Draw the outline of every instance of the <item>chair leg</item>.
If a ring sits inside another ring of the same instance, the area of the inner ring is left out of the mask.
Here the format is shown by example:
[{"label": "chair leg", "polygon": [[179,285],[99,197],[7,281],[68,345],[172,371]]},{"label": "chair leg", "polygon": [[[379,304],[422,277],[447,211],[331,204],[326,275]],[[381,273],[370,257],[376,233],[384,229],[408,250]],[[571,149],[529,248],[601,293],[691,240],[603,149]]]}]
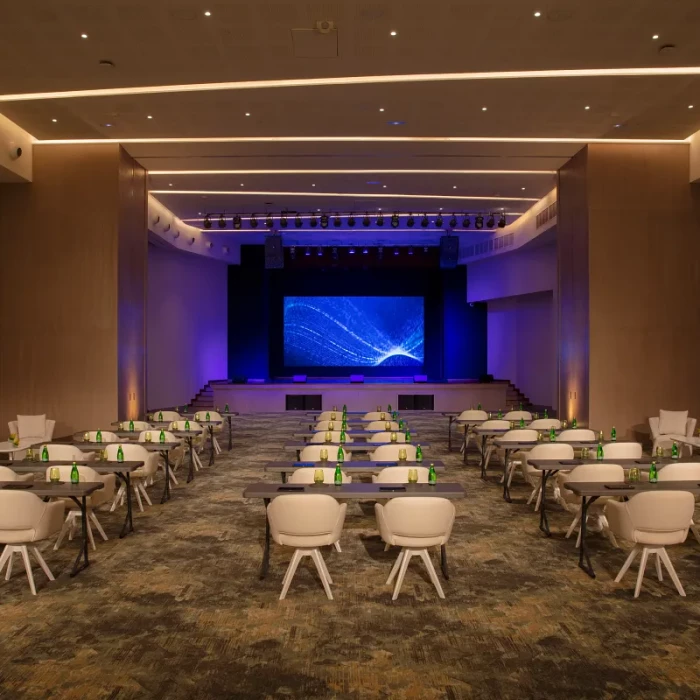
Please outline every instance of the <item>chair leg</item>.
[{"label": "chair leg", "polygon": [[539,485],[537,491],[537,498],[535,506],[535,512],[539,511],[542,504],[543,493],[542,492],[541,485]]},{"label": "chair leg", "polygon": [[397,600],[405,575],[409,563],[411,558],[414,553],[411,550],[403,549],[403,556],[399,570],[395,587],[392,597],[392,600]]},{"label": "chair leg", "polygon": [[140,490],[149,506],[153,505],[147,492],[145,486],[143,482],[141,482],[137,484],[137,486]]},{"label": "chair leg", "polygon": [[389,551],[391,545],[389,543],[385,543],[384,552]]},{"label": "chair leg", "polygon": [[89,518],[94,524],[103,540],[107,541],[108,537],[105,532],[94,511],[90,511]]},{"label": "chair leg", "polygon": [[697,542],[700,543],[700,534],[696,525],[693,520],[691,520],[690,529],[692,532]]},{"label": "chair leg", "polygon": [[655,558],[655,563],[656,571],[659,582],[663,582],[663,573],[662,575],[661,561],[660,554],[657,550]]},{"label": "chair leg", "polygon": [[329,583],[325,573],[325,565],[322,559],[320,549],[316,548],[311,551],[311,556],[315,564],[320,577],[327,596],[329,600],[333,600],[333,598]]},{"label": "chair leg", "polygon": [[642,550],[642,554],[634,595],[635,599],[639,596],[645,571],[648,558],[649,550],[646,546]]},{"label": "chair leg", "polygon": [[337,541],[334,543],[334,547],[336,551],[342,553],[342,551],[341,546],[339,541]]},{"label": "chair leg", "polygon": [[170,469],[169,472],[170,479],[173,485],[179,485],[179,483],[172,469]]},{"label": "chair leg", "polygon": [[575,516],[575,517],[567,531],[565,538],[569,538],[573,532],[576,526],[579,522],[581,517],[581,511],[580,507],[578,511]]},{"label": "chair leg", "polygon": [[16,550],[13,546],[10,551],[10,555],[7,562],[7,568],[5,580],[8,581],[10,580],[12,574],[13,564],[13,556]]},{"label": "chair leg", "polygon": [[659,551],[659,554],[679,594],[684,597],[686,596],[685,592],[678,577],[665,548],[662,547]]},{"label": "chair leg", "polygon": [[61,544],[65,536],[68,532],[71,526],[71,522],[70,513],[69,513],[64,522],[61,530],[54,546],[54,551],[57,551]]},{"label": "chair leg", "polygon": [[619,572],[615,579],[615,582],[619,583],[633,562],[637,554],[640,550],[639,546],[635,545],[631,551],[628,557]]},{"label": "chair leg", "polygon": [[537,494],[538,494],[540,486],[533,488],[533,489],[528,499],[526,505],[530,505]]},{"label": "chair leg", "polygon": [[302,551],[296,548],[284,578],[282,591],[280,596],[280,600],[283,600],[286,596],[290,585],[302,556]]},{"label": "chair leg", "polygon": [[125,492],[125,485],[122,483],[116,493],[111,507],[109,512],[114,512],[116,508],[123,496]]},{"label": "chair leg", "polygon": [[322,555],[318,549],[319,555],[318,560],[322,566],[327,580],[329,584],[333,585],[333,582],[326,563]]},{"label": "chair leg", "polygon": [[50,581],[54,581],[55,579],[52,573],[46,563],[37,547],[33,545],[32,549],[35,557],[40,566]]},{"label": "chair leg", "polygon": [[142,502],[140,493],[138,488],[137,485],[132,482],[133,488],[133,490],[136,496],[140,512],[144,512],[143,504]]},{"label": "chair leg", "polygon": [[391,570],[389,577],[386,582],[386,585],[390,585],[394,579],[398,571],[404,556],[405,550],[402,548]]},{"label": "chair leg", "polygon": [[31,565],[28,554],[27,547],[23,545],[19,547],[24,563],[31,591],[33,595],[36,595],[36,590]]},{"label": "chair leg", "polygon": [[436,573],[431,559],[427,549],[421,549],[418,553],[425,564],[429,574],[429,576],[438,593],[438,595],[442,600],[445,596],[439,580]]},{"label": "chair leg", "polygon": [[5,565],[11,557],[12,553],[12,547],[6,544],[0,556],[0,573],[1,573]]},{"label": "chair leg", "polygon": [[88,536],[88,538],[93,550],[96,550],[96,546],[92,530],[90,523],[89,518],[86,524],[86,528]]}]

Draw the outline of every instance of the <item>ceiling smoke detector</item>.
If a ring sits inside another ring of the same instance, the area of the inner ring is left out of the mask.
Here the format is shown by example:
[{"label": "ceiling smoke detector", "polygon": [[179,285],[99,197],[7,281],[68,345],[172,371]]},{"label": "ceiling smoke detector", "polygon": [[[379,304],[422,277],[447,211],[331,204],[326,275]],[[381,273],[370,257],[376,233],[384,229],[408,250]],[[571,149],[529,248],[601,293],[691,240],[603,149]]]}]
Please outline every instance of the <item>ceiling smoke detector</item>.
[{"label": "ceiling smoke detector", "polygon": [[315,22],[315,27],[318,32],[322,34],[328,34],[335,30],[335,25],[334,21],[330,20],[319,20]]}]

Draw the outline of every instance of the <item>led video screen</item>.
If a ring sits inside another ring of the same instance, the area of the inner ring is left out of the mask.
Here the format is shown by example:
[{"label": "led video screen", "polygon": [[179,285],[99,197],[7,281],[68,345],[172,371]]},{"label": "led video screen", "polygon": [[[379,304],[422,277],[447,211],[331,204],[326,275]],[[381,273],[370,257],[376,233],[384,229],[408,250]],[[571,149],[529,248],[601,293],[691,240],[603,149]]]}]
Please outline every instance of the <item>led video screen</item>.
[{"label": "led video screen", "polygon": [[349,297],[294,297],[284,297],[284,364],[288,367],[416,367],[424,364],[424,297],[353,296]]}]

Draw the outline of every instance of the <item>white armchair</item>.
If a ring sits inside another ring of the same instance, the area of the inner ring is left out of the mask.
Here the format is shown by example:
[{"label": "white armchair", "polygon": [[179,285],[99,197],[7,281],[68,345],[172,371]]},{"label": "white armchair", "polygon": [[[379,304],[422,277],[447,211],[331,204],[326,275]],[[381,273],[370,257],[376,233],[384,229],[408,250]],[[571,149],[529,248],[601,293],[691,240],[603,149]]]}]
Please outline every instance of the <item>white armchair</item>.
[{"label": "white armchair", "polygon": [[[696,427],[697,419],[688,417],[688,411],[672,411],[660,410],[658,417],[650,417],[649,422],[653,443],[653,453],[655,454],[658,447],[663,449],[667,449],[671,447],[674,438],[688,438],[693,436]],[[688,446],[688,447],[692,455],[692,448]],[[687,447],[681,444],[681,448]],[[683,449],[679,450],[682,454]]]},{"label": "white armchair", "polygon": [[51,442],[56,424],[55,420],[47,419],[44,413],[41,415],[18,415],[17,420],[8,422],[9,433],[19,436],[19,447],[30,447],[39,443],[47,442]]}]

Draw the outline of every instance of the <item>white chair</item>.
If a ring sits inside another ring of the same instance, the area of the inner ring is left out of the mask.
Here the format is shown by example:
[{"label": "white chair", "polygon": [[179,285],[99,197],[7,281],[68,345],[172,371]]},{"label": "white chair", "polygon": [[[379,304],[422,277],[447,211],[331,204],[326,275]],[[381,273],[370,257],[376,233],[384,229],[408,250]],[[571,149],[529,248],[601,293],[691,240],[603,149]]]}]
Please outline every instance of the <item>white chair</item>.
[{"label": "white chair", "polygon": [[40,415],[18,415],[17,420],[8,422],[9,432],[18,436],[21,445],[26,444],[29,446],[42,442],[50,442],[53,437],[56,421],[46,418],[45,414]]},{"label": "white chair", "polygon": [[[148,505],[153,505],[146,491],[145,484],[157,472],[159,456],[157,452],[150,452],[140,445],[121,443],[124,461],[142,461],[145,465],[130,473],[130,482],[141,512],[144,510],[141,495],[145,498]],[[118,503],[123,503],[126,495],[126,486],[123,482],[117,491],[110,510],[114,511]],[[106,449],[108,461],[116,462],[119,445],[109,444]]]},{"label": "white chair", "polygon": [[642,456],[642,446],[640,443],[632,442],[612,442],[604,444],[604,459],[640,459]]},{"label": "white chair", "polygon": [[527,427],[530,429],[534,429],[540,431],[550,431],[552,427],[556,430],[561,429],[561,423],[558,419],[548,418],[544,418],[540,419],[536,419],[529,423]]},{"label": "white chair", "polygon": [[[102,443],[111,443],[118,442],[121,440],[114,432],[108,431],[101,431]],[[97,431],[87,431],[88,437],[88,442],[93,442],[93,443],[97,441]]]},{"label": "white chair", "polygon": [[636,599],[639,595],[649,554],[656,554],[656,571],[659,581],[663,579],[661,566],[663,562],[679,594],[685,596],[683,588],[667,553],[665,547],[674,544],[682,544],[687,537],[695,505],[695,500],[692,494],[686,491],[640,492],[625,502],[609,501],[605,510],[611,532],[635,545],[614,581],[620,582],[635,558],[638,552],[642,554],[634,595]]},{"label": "white chair", "polygon": [[415,467],[394,466],[383,468],[378,474],[372,476],[372,482],[377,483],[404,484],[408,483],[408,475],[409,469],[415,469],[417,473],[417,483],[428,483],[429,469],[425,467]]},{"label": "white chair", "polygon": [[365,413],[362,417],[362,420],[371,421],[377,421],[381,419],[381,414],[384,413],[386,419],[391,419],[391,413],[387,411],[385,412],[372,411],[372,412]]},{"label": "white chair", "polygon": [[539,443],[526,453],[521,461],[521,469],[523,476],[526,481],[533,489],[528,499],[527,504],[531,504],[534,498],[536,498],[535,511],[539,510],[541,499],[547,495],[541,493],[542,477],[542,471],[534,468],[529,463],[530,460],[550,459],[559,460],[570,460],[574,458],[574,450],[569,444],[545,443]]},{"label": "white chair", "polygon": [[[474,426],[479,425],[488,419],[488,415],[486,411],[480,410],[470,409],[461,412],[455,420],[459,426],[465,425],[467,428],[466,436],[461,448],[461,452],[468,448],[469,442],[477,436],[472,429]],[[470,425],[469,421],[474,421],[474,423]]]},{"label": "white chair", "polygon": [[[696,463],[692,462],[688,463],[678,462],[679,463],[666,464],[659,469],[658,476],[658,481],[688,481],[700,483],[700,463]],[[700,534],[694,521],[694,516],[690,523],[690,529],[699,544],[700,542]],[[698,499],[696,498],[696,504]]]},{"label": "white chair", "polygon": [[393,498],[384,505],[375,503],[375,512],[381,537],[387,545],[396,545],[402,548],[387,580],[387,586],[397,577],[392,600],[397,600],[410,560],[414,556],[420,556],[426,567],[431,580],[441,599],[445,596],[431,560],[428,547],[445,545],[449,539],[455,518],[455,508],[450,500],[431,497],[419,498]]},{"label": "white chair", "polygon": [[51,444],[43,445],[37,449],[41,455],[45,446],[47,450],[49,461],[92,461],[95,456],[95,452],[83,452],[80,448],[73,445],[53,443]]},{"label": "white chair", "polygon": [[[95,513],[100,507],[110,502],[114,496],[117,477],[113,474],[101,475],[89,466],[78,465],[79,478],[81,482],[102,482],[104,486],[86,498],[86,505],[88,518],[87,529],[88,538],[94,551],[96,547],[91,525],[92,521],[103,539],[107,542],[108,538]],[[54,551],[58,549],[66,534],[72,539],[78,526],[78,520],[82,514],[78,505],[70,499],[64,499],[68,512],[54,547]],[[72,467],[65,465],[58,467],[61,481],[70,482]],[[46,481],[50,481],[50,466],[46,470]]]},{"label": "white chair", "polygon": [[[150,430],[154,430],[153,429],[150,423],[144,421],[134,420],[133,422],[134,432],[138,432]],[[130,427],[130,421],[121,421],[118,428],[122,431],[129,431]]]},{"label": "white chair", "polygon": [[[391,443],[391,432],[377,432],[372,434],[368,441],[370,443]],[[405,433],[401,432],[393,431],[396,435],[396,443],[405,443],[406,438]]]},{"label": "white chair", "polygon": [[[500,439],[505,441],[518,442],[527,442],[532,443],[533,447],[538,441],[538,431],[529,429],[513,429],[505,432]],[[506,467],[506,472],[504,478],[507,477],[509,488],[511,483],[515,465],[521,463],[526,450],[521,449],[511,454],[510,462]],[[504,452],[503,448],[499,448],[499,455],[502,450]]]},{"label": "white chair", "polygon": [[416,447],[411,444],[386,444],[384,445],[379,445],[370,455],[370,461],[398,461],[399,457],[399,450],[406,450],[407,461],[415,461],[416,457]]},{"label": "white chair", "polygon": [[[342,420],[324,420],[318,422],[314,427],[314,432],[327,431],[333,431],[340,430],[342,424]],[[328,427],[332,424],[333,428]]]},{"label": "white chair", "polygon": [[[582,514],[581,498],[563,486],[567,481],[578,482],[624,482],[624,471],[621,465],[603,463],[591,463],[578,466],[566,473],[559,472],[556,479],[559,490],[558,494],[559,502],[564,508],[575,516],[566,534],[566,538],[569,538],[580,521]],[[609,538],[613,546],[617,546],[614,536],[610,531],[603,511],[606,504],[610,499],[604,496],[599,498],[587,508],[587,518],[596,517],[598,526]],[[580,527],[576,547],[580,545]]]},{"label": "white chair", "polygon": [[181,420],[181,416],[178,412],[174,411],[168,411],[165,410],[161,411],[156,411],[152,413],[153,419],[152,417],[153,422],[166,422],[170,423],[172,422]]},{"label": "white chair", "polygon": [[[510,421],[502,419],[492,419],[483,422],[479,428],[485,430],[504,430],[504,432],[510,429]],[[490,436],[486,438],[484,457],[484,464],[488,466],[494,445],[493,443],[494,437]],[[477,437],[480,437],[478,433],[475,433]],[[495,436],[500,438],[500,435]]]},{"label": "white chair", "polygon": [[[179,485],[175,473],[182,464],[185,456],[185,447],[182,440],[169,431],[163,431],[165,442],[172,443],[180,443],[180,446],[173,449],[168,452],[168,458],[171,464],[168,471],[172,484]],[[160,441],[160,429],[153,429],[141,431],[138,437],[138,442],[146,442],[146,437],[150,432],[151,441],[155,443]],[[162,469],[165,473],[165,464],[163,456],[159,454],[158,465],[158,469]],[[151,484],[154,478],[151,478]]]},{"label": "white chair", "polygon": [[216,454],[220,454],[222,451],[217,439],[215,436],[223,431],[223,416],[218,412],[214,410],[208,410],[204,409],[196,412],[194,416],[195,421],[206,421],[207,414],[209,414],[209,421],[220,421],[219,424],[211,426],[213,446]]},{"label": "white chair", "polygon": [[343,416],[342,410],[337,410],[335,411],[325,411],[321,412],[317,419],[319,421],[333,420],[337,420],[342,421],[342,414]]},{"label": "white chair", "polygon": [[532,414],[528,411],[514,410],[506,413],[503,417],[504,420],[513,421],[519,421],[522,419],[527,423],[532,422]]},{"label": "white chair", "polygon": [[[186,432],[187,425],[189,424],[189,432],[197,435],[192,438],[192,452],[193,462],[196,472],[203,468],[203,464],[198,453],[203,447],[206,437],[207,429],[195,421],[183,420],[178,420],[171,423],[169,426],[169,432],[179,431]],[[189,453],[189,444],[183,439],[183,444]]]},{"label": "white chair", "polygon": [[[316,470],[322,468],[324,475],[324,484],[334,484],[335,467],[303,467],[295,470],[289,477],[288,482],[302,484],[313,484]],[[343,471],[342,478],[342,483],[352,483],[352,478]]]},{"label": "white chair", "polygon": [[[689,438],[693,436],[696,427],[697,419],[688,417],[688,411],[674,411],[660,410],[658,417],[649,417],[649,424],[652,435],[653,443],[653,454],[656,454],[657,448],[667,449],[671,448],[674,439],[683,438]],[[688,447],[692,455],[692,447],[683,445],[679,445],[681,454],[684,447]]]},{"label": "white chair", "polygon": [[10,467],[0,466],[0,481],[25,481],[32,482],[34,479],[34,474],[30,473],[21,475],[14,472]]},{"label": "white chair", "polygon": [[556,437],[556,441],[561,442],[573,442],[596,441],[596,435],[593,430],[582,428],[577,428],[575,429],[566,429],[561,431]]},{"label": "white chair", "polygon": [[10,579],[12,568],[12,557],[16,552],[21,554],[32,594],[36,596],[36,589],[28,553],[29,545],[37,561],[49,580],[53,581],[54,577],[36,546],[37,542],[48,539],[61,529],[65,507],[63,501],[46,503],[33,494],[25,492],[2,490],[0,494],[0,544],[4,544],[5,548],[0,556],[0,573],[7,564],[6,580]]},{"label": "white chair", "polygon": [[367,431],[387,431],[387,425],[389,425],[388,432],[395,431],[399,431],[399,426],[398,422],[390,420],[384,421],[379,420],[377,421],[373,421],[367,424],[364,429]]},{"label": "white chair", "polygon": [[[328,448],[323,445],[318,444],[308,445],[301,450],[300,457],[300,461],[311,462],[321,462],[321,449],[327,449],[328,453],[328,463],[337,461],[337,454],[339,447],[338,445],[332,445]],[[344,461],[349,461],[351,458],[351,453],[343,449]]]},{"label": "white chair", "polygon": [[[331,437],[330,444],[339,444],[340,440],[341,430],[337,430],[335,431],[323,431],[314,433],[311,438],[309,443],[322,443],[326,442],[325,437],[327,432],[331,432]],[[346,435],[346,442],[349,443],[353,442],[353,437]]]},{"label": "white chair", "polygon": [[284,578],[280,600],[285,598],[299,563],[303,557],[310,556],[314,562],[328,599],[333,599],[330,587],[332,580],[320,551],[320,546],[333,545],[340,539],[346,514],[347,503],[340,504],[330,496],[321,494],[291,494],[277,497],[268,505],[267,514],[272,538],[277,544],[294,547],[295,550]]}]

